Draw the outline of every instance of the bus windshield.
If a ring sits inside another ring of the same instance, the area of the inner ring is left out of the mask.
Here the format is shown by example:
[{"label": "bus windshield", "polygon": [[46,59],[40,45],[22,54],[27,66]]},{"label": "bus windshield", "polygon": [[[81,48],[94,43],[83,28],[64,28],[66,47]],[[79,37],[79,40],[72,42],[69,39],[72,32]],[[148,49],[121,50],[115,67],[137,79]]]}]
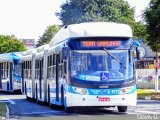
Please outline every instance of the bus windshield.
[{"label": "bus windshield", "polygon": [[130,63],[129,60],[129,54],[128,50],[107,50],[107,52],[104,50],[72,50],[71,53],[71,60],[70,58],[71,66],[71,77],[76,79],[85,81],[104,82],[122,81],[127,80],[128,82],[129,78],[131,80],[134,80],[130,78],[133,78],[133,63]]}]

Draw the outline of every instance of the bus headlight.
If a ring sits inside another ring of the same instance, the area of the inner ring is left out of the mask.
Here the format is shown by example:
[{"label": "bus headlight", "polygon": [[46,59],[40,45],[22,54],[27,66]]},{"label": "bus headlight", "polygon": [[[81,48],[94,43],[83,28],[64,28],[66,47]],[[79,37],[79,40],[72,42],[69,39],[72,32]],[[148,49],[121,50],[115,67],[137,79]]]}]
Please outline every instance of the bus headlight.
[{"label": "bus headlight", "polygon": [[131,92],[133,88],[134,87],[129,87],[125,88],[122,88],[121,90],[121,94],[126,94]]},{"label": "bus headlight", "polygon": [[83,94],[87,94],[87,89],[83,88],[75,88],[73,89],[76,93]]}]

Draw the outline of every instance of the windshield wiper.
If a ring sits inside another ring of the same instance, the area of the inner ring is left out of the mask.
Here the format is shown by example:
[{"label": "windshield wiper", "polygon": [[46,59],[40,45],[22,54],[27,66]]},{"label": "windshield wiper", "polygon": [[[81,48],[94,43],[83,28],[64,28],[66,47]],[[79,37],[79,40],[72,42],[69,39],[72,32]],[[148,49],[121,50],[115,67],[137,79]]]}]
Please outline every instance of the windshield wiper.
[{"label": "windshield wiper", "polygon": [[127,69],[127,67],[123,65],[117,57],[113,55],[109,52],[108,51],[107,49],[103,48],[105,52],[106,50],[107,54],[108,54],[115,60],[122,66],[126,69]]}]

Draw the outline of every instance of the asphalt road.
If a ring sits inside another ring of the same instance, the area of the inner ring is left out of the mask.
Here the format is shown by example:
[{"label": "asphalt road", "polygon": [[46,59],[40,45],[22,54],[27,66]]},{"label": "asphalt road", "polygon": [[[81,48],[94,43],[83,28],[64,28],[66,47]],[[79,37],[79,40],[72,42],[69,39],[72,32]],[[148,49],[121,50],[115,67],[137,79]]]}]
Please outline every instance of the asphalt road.
[{"label": "asphalt road", "polygon": [[7,103],[9,110],[9,116],[10,120],[149,120],[147,119],[155,120],[159,120],[160,118],[160,101],[148,100],[138,100],[138,103],[136,107],[129,107],[127,112],[125,113],[119,113],[116,108],[95,109],[81,110],[77,110],[73,113],[69,113],[69,114],[64,112],[63,109],[55,109],[42,105],[36,103],[31,101],[27,101],[25,97],[25,95],[11,95],[3,93],[0,93],[0,102],[3,102]]}]

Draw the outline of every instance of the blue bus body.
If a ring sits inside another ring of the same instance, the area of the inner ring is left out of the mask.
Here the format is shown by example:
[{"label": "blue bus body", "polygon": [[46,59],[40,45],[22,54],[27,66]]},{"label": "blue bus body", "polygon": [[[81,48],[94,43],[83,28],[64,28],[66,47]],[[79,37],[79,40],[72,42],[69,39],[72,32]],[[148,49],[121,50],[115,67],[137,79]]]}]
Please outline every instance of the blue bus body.
[{"label": "blue bus body", "polygon": [[22,88],[21,81],[22,81],[21,76],[21,61],[20,54],[18,53],[7,53],[5,54],[0,54],[0,91],[4,91],[11,92],[17,91],[21,92],[21,86]]},{"label": "blue bus body", "polygon": [[[133,52],[132,45],[133,41],[129,38],[78,38],[74,39],[68,39],[64,48],[63,43],[54,49],[61,49],[62,56],[58,59],[52,60],[55,58],[59,58],[56,54],[52,54],[50,59],[54,62],[48,68],[48,74],[53,74],[48,76],[48,84],[50,100],[49,100],[51,104],[57,105],[64,106],[67,110],[73,107],[88,106],[99,106],[103,107],[114,106],[135,106],[137,97],[136,96],[136,88],[135,73]],[[103,64],[103,68],[100,70],[96,68],[98,63]],[[107,49],[107,52],[104,50]]]}]

